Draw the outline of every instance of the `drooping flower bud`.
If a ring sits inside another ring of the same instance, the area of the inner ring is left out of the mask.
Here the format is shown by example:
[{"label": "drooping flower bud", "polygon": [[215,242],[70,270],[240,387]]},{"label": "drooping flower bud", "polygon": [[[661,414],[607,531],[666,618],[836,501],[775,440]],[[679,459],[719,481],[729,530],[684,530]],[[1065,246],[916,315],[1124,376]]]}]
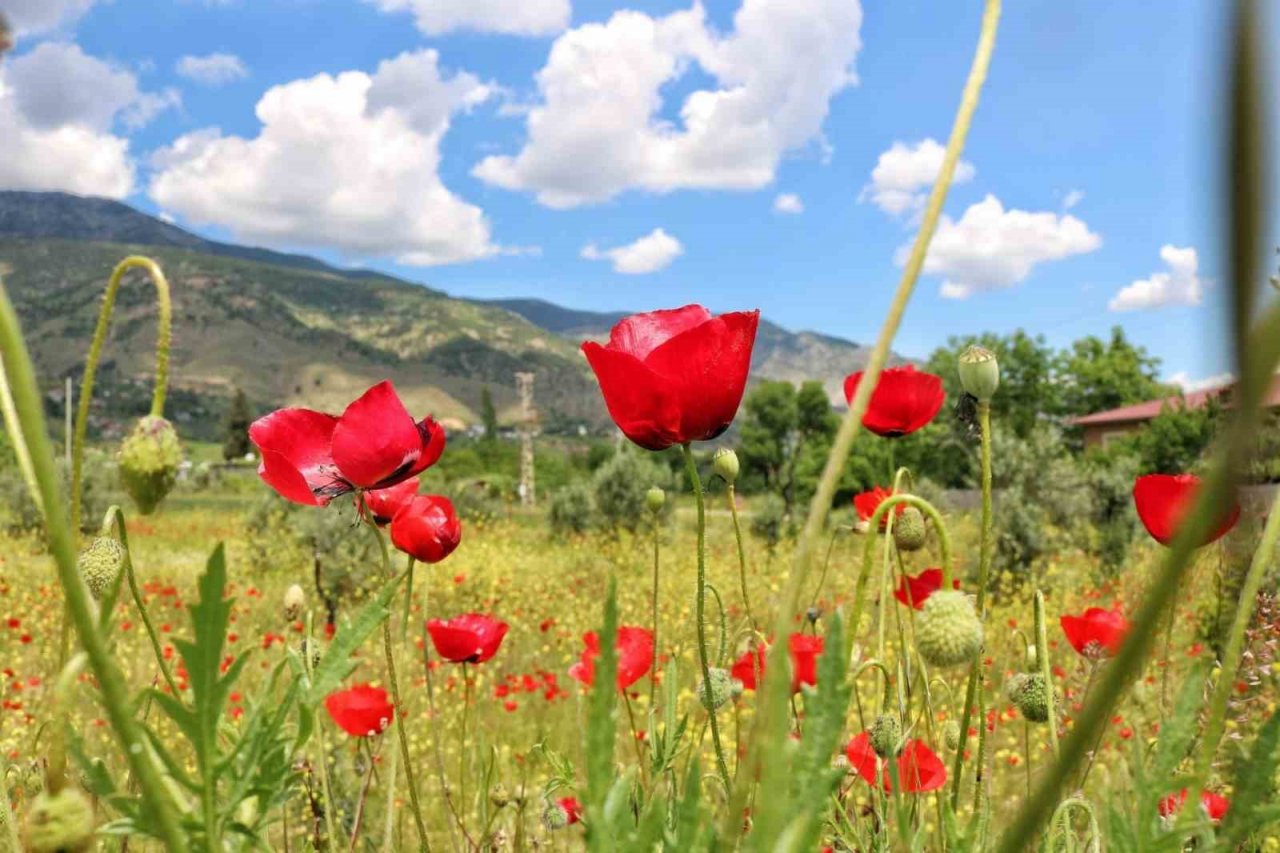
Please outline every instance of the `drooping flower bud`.
[{"label": "drooping flower bud", "polygon": [[741,682],[733,678],[726,670],[718,668],[709,668],[709,681],[700,681],[697,687],[697,695],[703,706],[709,710],[717,710],[742,693],[743,687]]},{"label": "drooping flower bud", "polygon": [[646,493],[645,499],[648,510],[655,515],[663,509],[665,502],[665,492],[661,487],[653,486]]},{"label": "drooping flower bud", "polygon": [[568,823],[568,815],[566,810],[562,806],[554,802],[547,804],[542,813],[542,822],[545,828],[550,831],[555,831],[564,828]]},{"label": "drooping flower bud", "polygon": [[1010,677],[1006,683],[1006,694],[1027,721],[1037,723],[1047,722],[1049,718],[1049,689],[1042,674],[1038,673],[1019,673]]},{"label": "drooping flower bud", "polygon": [[947,748],[953,751],[959,749],[960,739],[960,725],[958,721],[954,720],[948,720],[943,728],[944,742]]},{"label": "drooping flower bud", "polygon": [[182,459],[182,450],[176,431],[170,422],[161,417],[148,416],[140,419],[122,444],[119,453],[119,468],[124,488],[133,500],[140,513],[146,515],[151,513],[171,490],[176,480],[177,471]]},{"label": "drooping flower bud", "polygon": [[99,600],[109,590],[119,577],[124,565],[125,552],[121,543],[114,538],[106,537],[98,537],[78,556],[77,567],[80,575],[93,597]]},{"label": "drooping flower bud", "polygon": [[926,662],[932,666],[946,668],[970,662],[980,653],[983,642],[983,629],[971,599],[961,591],[943,589],[932,594],[926,601],[917,621],[916,639],[918,651]]},{"label": "drooping flower bud", "polygon": [[305,608],[306,600],[305,593],[300,585],[292,584],[286,589],[283,599],[283,612],[285,620],[289,622],[297,621]]},{"label": "drooping flower bud", "polygon": [[36,796],[28,811],[25,830],[26,850],[36,853],[80,853],[91,849],[93,845],[96,819],[92,803],[82,791],[73,787],[65,787],[56,793],[42,792]]},{"label": "drooping flower bud", "polygon": [[499,783],[491,787],[489,794],[490,803],[496,808],[500,809],[506,806],[511,800],[511,796],[506,787]]},{"label": "drooping flower bud", "polygon": [[740,470],[740,463],[736,452],[729,448],[719,448],[713,458],[713,466],[716,473],[730,485],[734,484]]},{"label": "drooping flower bud", "polygon": [[876,717],[869,731],[869,740],[874,752],[881,758],[889,758],[898,755],[902,740],[902,731],[900,721],[896,715],[885,713]]},{"label": "drooping flower bud", "polygon": [[893,533],[896,545],[902,551],[913,552],[918,550],[924,546],[927,538],[927,530],[924,515],[919,509],[913,506],[907,506],[894,523]]},{"label": "drooping flower bud", "polygon": [[965,391],[982,402],[990,402],[998,388],[1000,376],[997,358],[994,352],[981,346],[971,345],[959,358],[958,369],[961,383]]}]

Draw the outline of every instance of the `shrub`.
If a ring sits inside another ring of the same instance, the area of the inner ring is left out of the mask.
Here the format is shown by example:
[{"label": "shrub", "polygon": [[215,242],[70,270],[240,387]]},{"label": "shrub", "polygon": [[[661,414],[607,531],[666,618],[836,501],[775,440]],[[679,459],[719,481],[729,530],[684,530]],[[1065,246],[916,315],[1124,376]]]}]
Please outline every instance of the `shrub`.
[{"label": "shrub", "polygon": [[755,512],[751,519],[749,527],[751,534],[764,541],[771,550],[781,541],[785,530],[786,516],[786,506],[784,501],[776,495],[768,494],[761,499]]},{"label": "shrub", "polygon": [[654,486],[668,488],[671,480],[669,471],[632,450],[625,449],[619,451],[595,473],[592,483],[596,508],[601,522],[610,531],[626,530],[634,532],[645,520],[648,514],[645,499],[647,491]]},{"label": "shrub", "polygon": [[595,513],[594,500],[590,489],[585,484],[575,483],[559,488],[552,497],[548,514],[548,521],[553,532],[559,534],[583,534],[591,527]]}]

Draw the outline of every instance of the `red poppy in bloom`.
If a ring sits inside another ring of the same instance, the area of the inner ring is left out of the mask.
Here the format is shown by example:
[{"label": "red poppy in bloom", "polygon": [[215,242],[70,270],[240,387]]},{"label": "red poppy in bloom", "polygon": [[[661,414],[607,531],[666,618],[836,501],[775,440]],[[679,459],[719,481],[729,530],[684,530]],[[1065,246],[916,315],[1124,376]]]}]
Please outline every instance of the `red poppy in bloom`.
[{"label": "red poppy in bloom", "polygon": [[1116,610],[1090,607],[1081,616],[1065,615],[1060,618],[1060,624],[1071,645],[1078,653],[1087,658],[1093,660],[1114,656],[1119,650],[1129,629],[1128,620]]},{"label": "red poppy in bloom", "polygon": [[693,441],[713,439],[723,433],[734,419],[745,388],[760,312],[737,312],[714,316],[700,305],[688,305],[681,308],[631,315],[613,327],[607,345],[586,341],[581,347],[599,382],[608,411],[616,424],[631,441],[651,451]]},{"label": "red poppy in bloom", "polygon": [[763,675],[764,661],[766,646],[762,644],[753,649],[749,649],[740,656],[732,665],[730,669],[730,676],[743,685],[744,690],[755,691]]},{"label": "red poppy in bloom", "polygon": [[[908,739],[896,760],[899,783],[904,793],[923,793],[939,789],[946,783],[947,774],[943,762],[922,740]],[[877,765],[880,765],[883,789],[887,792],[892,792],[892,775],[886,762],[878,758],[871,745],[869,733],[864,731],[855,737],[847,746],[845,752],[852,768],[869,784],[876,784]]]},{"label": "red poppy in bloom", "polygon": [[[909,365],[883,369],[862,420],[863,426],[880,436],[892,438],[907,435],[927,425],[936,415],[941,408],[945,398],[941,377],[920,371]],[[844,393],[850,404],[864,373],[860,371],[847,376],[844,382]]]},{"label": "red poppy in bloom", "polygon": [[337,496],[358,490],[386,489],[420,473],[438,460],[446,445],[443,428],[429,417],[417,422],[410,416],[388,380],[369,389],[339,416],[298,408],[280,409],[257,420],[250,426],[249,436],[260,452],[259,476],[283,497],[305,505],[326,505]]},{"label": "red poppy in bloom", "polygon": [[[654,642],[651,630],[638,627],[620,626],[616,636],[617,657],[617,686],[619,690],[626,690],[649,671],[654,661]],[[598,632],[591,631],[583,635],[585,647],[580,660],[569,669],[569,676],[590,687],[594,682],[595,662],[600,653]]]},{"label": "red poppy in bloom", "polygon": [[573,797],[565,797],[558,800],[557,803],[564,811],[566,816],[567,824],[570,825],[580,822],[582,815],[582,805]]},{"label": "red poppy in bloom", "polygon": [[426,626],[434,646],[442,658],[455,663],[482,663],[491,659],[497,652],[509,628],[507,623],[486,615],[475,613],[469,613],[446,620],[431,619],[427,621]]},{"label": "red poppy in bloom", "polygon": [[383,527],[390,523],[397,513],[412,501],[417,495],[419,484],[416,476],[391,487],[365,492],[363,496],[365,504],[372,519],[378,526]]},{"label": "red poppy in bloom", "polygon": [[[1163,545],[1169,545],[1174,538],[1186,513],[1192,508],[1201,480],[1194,475],[1186,474],[1178,475],[1150,474],[1136,478],[1134,486],[1133,495],[1138,515],[1151,536]],[[1227,510],[1214,531],[1199,544],[1207,545],[1224,536],[1238,521],[1242,509],[1237,501]]]},{"label": "red poppy in bloom", "polygon": [[[852,500],[860,520],[868,523],[881,504],[893,495],[892,491],[881,486],[877,486],[869,491],[857,494]],[[903,502],[895,506],[893,512],[900,517],[908,506]],[[887,526],[888,512],[880,518],[879,529],[884,530]]]},{"label": "red poppy in bloom", "polygon": [[[1203,791],[1201,795],[1201,807],[1213,823],[1218,823],[1226,814],[1230,805],[1229,800],[1221,795],[1210,791]],[[1179,793],[1167,795],[1158,802],[1158,811],[1161,817],[1169,817],[1177,813],[1185,802],[1188,792],[1184,787]]]},{"label": "red poppy in bloom", "polygon": [[[798,692],[801,685],[815,686],[817,681],[817,660],[823,652],[825,638],[797,632],[790,635],[788,644],[792,670],[792,692]],[[757,690],[764,672],[767,646],[761,644],[754,650],[748,649],[731,666],[729,675],[743,685],[744,690]]]},{"label": "red poppy in bloom", "polygon": [[325,700],[325,707],[335,723],[350,735],[358,737],[365,737],[379,734],[389,727],[394,718],[394,707],[388,700],[388,695],[385,690],[367,685],[359,685],[349,689],[332,693]]},{"label": "red poppy in bloom", "polygon": [[395,547],[424,563],[437,563],[449,556],[457,547],[461,538],[461,524],[450,500],[442,496],[432,495],[421,495],[415,497],[398,512],[391,522],[390,536]]},{"label": "red poppy in bloom", "polygon": [[[900,602],[917,610],[922,609],[925,601],[935,592],[941,588],[943,576],[942,568],[928,568],[915,576],[905,575],[901,578],[897,587],[894,592],[894,597]],[[954,589],[959,589],[960,585],[958,580],[953,580],[952,584]]]}]

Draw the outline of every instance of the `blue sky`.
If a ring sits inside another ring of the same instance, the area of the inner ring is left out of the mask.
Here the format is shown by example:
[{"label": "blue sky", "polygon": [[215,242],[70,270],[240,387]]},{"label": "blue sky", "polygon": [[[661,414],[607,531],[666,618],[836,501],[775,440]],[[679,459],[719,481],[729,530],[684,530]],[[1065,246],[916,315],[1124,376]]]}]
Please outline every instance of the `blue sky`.
[{"label": "blue sky", "polygon": [[[976,38],[982,4],[829,0],[612,1],[596,0],[5,0],[20,37],[0,77],[0,132],[19,143],[0,167],[0,185],[113,195],[207,235],[315,253],[337,262],[377,267],[461,296],[536,296],[579,308],[636,310],[700,301],[715,309],[758,307],[775,322],[870,342],[879,328],[954,111]],[[1221,259],[1217,152],[1226,4],[1201,0],[1169,0],[1160,6],[1091,1],[1006,3],[993,68],[930,261],[895,347],[920,357],[952,334],[1023,327],[1058,345],[1120,325],[1163,360],[1164,376],[1202,380],[1230,369],[1221,341]]]}]

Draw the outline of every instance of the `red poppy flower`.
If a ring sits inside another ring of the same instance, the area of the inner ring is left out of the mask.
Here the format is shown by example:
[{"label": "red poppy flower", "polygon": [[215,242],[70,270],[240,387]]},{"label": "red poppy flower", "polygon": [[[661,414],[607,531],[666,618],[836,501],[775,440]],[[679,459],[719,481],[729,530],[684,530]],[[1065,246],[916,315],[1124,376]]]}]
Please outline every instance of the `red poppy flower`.
[{"label": "red poppy flower", "polygon": [[766,645],[762,644],[753,649],[748,649],[731,665],[730,674],[732,678],[740,682],[745,690],[755,691],[763,674]]},{"label": "red poppy flower", "polygon": [[[863,426],[880,436],[892,438],[909,434],[923,427],[933,419],[941,408],[945,397],[941,377],[920,371],[909,365],[883,369],[863,418]],[[859,371],[846,377],[844,387],[845,398],[851,403],[864,372]]]},{"label": "red poppy flower", "polygon": [[[792,692],[798,692],[802,684],[812,686],[817,682],[817,658],[822,655],[825,638],[797,632],[790,635],[788,645],[792,669]],[[731,665],[730,672],[731,677],[742,683],[744,690],[757,690],[765,668],[767,646],[761,644],[754,650],[748,649]]]},{"label": "red poppy flower", "polygon": [[[943,762],[922,740],[908,739],[896,760],[899,783],[904,793],[923,793],[939,789],[946,783],[947,774]],[[855,737],[847,746],[845,752],[852,768],[869,784],[876,785],[877,765],[880,764],[881,782],[884,792],[892,792],[892,775],[887,763],[878,757],[871,746],[869,733],[864,731]]]},{"label": "red poppy flower", "polygon": [[[857,494],[852,500],[860,520],[868,523],[881,504],[893,495],[892,491],[881,486],[877,486],[869,491]],[[907,504],[901,503],[894,506],[893,512],[900,517],[906,509]],[[880,518],[879,529],[883,531],[887,526],[888,512]]]},{"label": "red poppy flower", "polygon": [[[928,568],[915,576],[905,575],[901,578],[897,587],[894,592],[894,597],[903,604],[917,610],[922,609],[925,601],[935,592],[941,588],[943,575],[942,568]],[[959,581],[953,579],[952,584],[954,589],[959,589],[960,585]]]},{"label": "red poppy flower", "polygon": [[418,478],[415,476],[391,487],[365,492],[363,496],[365,504],[372,519],[378,526],[383,527],[390,523],[397,513],[416,497],[419,485]]},{"label": "red poppy flower", "polygon": [[681,308],[631,315],[614,326],[607,345],[587,341],[581,347],[594,371],[612,419],[631,441],[651,451],[693,441],[713,439],[723,433],[734,419],[745,388],[760,312],[737,312],[714,316],[700,305],[688,305]]},{"label": "red poppy flower", "polygon": [[[1163,545],[1169,545],[1174,538],[1184,517],[1194,503],[1201,480],[1194,475],[1186,474],[1178,475],[1150,474],[1136,478],[1134,486],[1133,495],[1138,515],[1151,536]],[[1199,544],[1207,545],[1224,536],[1238,521],[1242,509],[1237,501],[1229,508],[1215,530]]]},{"label": "red poppy flower", "polygon": [[455,663],[482,663],[491,659],[497,652],[509,628],[507,623],[486,615],[475,613],[469,613],[446,620],[431,619],[427,621],[426,626],[434,646],[442,658]]},{"label": "red poppy flower", "polygon": [[339,416],[298,408],[280,409],[259,419],[250,426],[249,436],[260,452],[259,477],[288,500],[307,505],[326,505],[337,496],[358,490],[377,490],[393,486],[423,471],[438,460],[445,447],[444,429],[430,417],[415,423],[388,380],[369,389]]},{"label": "red poppy flower", "polygon": [[1129,622],[1118,611],[1092,607],[1079,616],[1065,615],[1060,618],[1060,624],[1071,645],[1078,653],[1087,658],[1093,660],[1114,656],[1119,650],[1129,629]]},{"label": "red poppy flower", "polygon": [[390,536],[395,547],[424,563],[437,563],[449,556],[457,547],[461,538],[461,525],[450,499],[436,495],[420,495],[415,497],[398,512],[391,522]]},{"label": "red poppy flower", "polygon": [[389,727],[394,718],[394,707],[388,700],[388,695],[385,690],[367,685],[359,685],[349,689],[332,693],[325,700],[325,707],[335,723],[350,735],[358,737],[366,737],[379,734]]},{"label": "red poppy flower", "polygon": [[582,805],[573,797],[565,797],[558,800],[557,804],[564,810],[568,826],[580,822],[582,815]]},{"label": "red poppy flower", "polygon": [[[1213,823],[1219,823],[1227,812],[1230,805],[1229,800],[1221,795],[1210,791],[1203,791],[1201,795],[1201,807]],[[1177,813],[1183,807],[1188,791],[1184,787],[1179,793],[1167,795],[1158,802],[1158,811],[1161,817],[1169,817]]]},{"label": "red poppy flower", "polygon": [[[649,671],[654,661],[654,642],[651,630],[638,627],[620,626],[617,632],[616,641],[618,666],[616,679],[618,690],[626,690]],[[595,662],[601,651],[597,632],[592,631],[582,635],[585,647],[580,660],[569,669],[569,676],[590,687],[594,682]]]}]

